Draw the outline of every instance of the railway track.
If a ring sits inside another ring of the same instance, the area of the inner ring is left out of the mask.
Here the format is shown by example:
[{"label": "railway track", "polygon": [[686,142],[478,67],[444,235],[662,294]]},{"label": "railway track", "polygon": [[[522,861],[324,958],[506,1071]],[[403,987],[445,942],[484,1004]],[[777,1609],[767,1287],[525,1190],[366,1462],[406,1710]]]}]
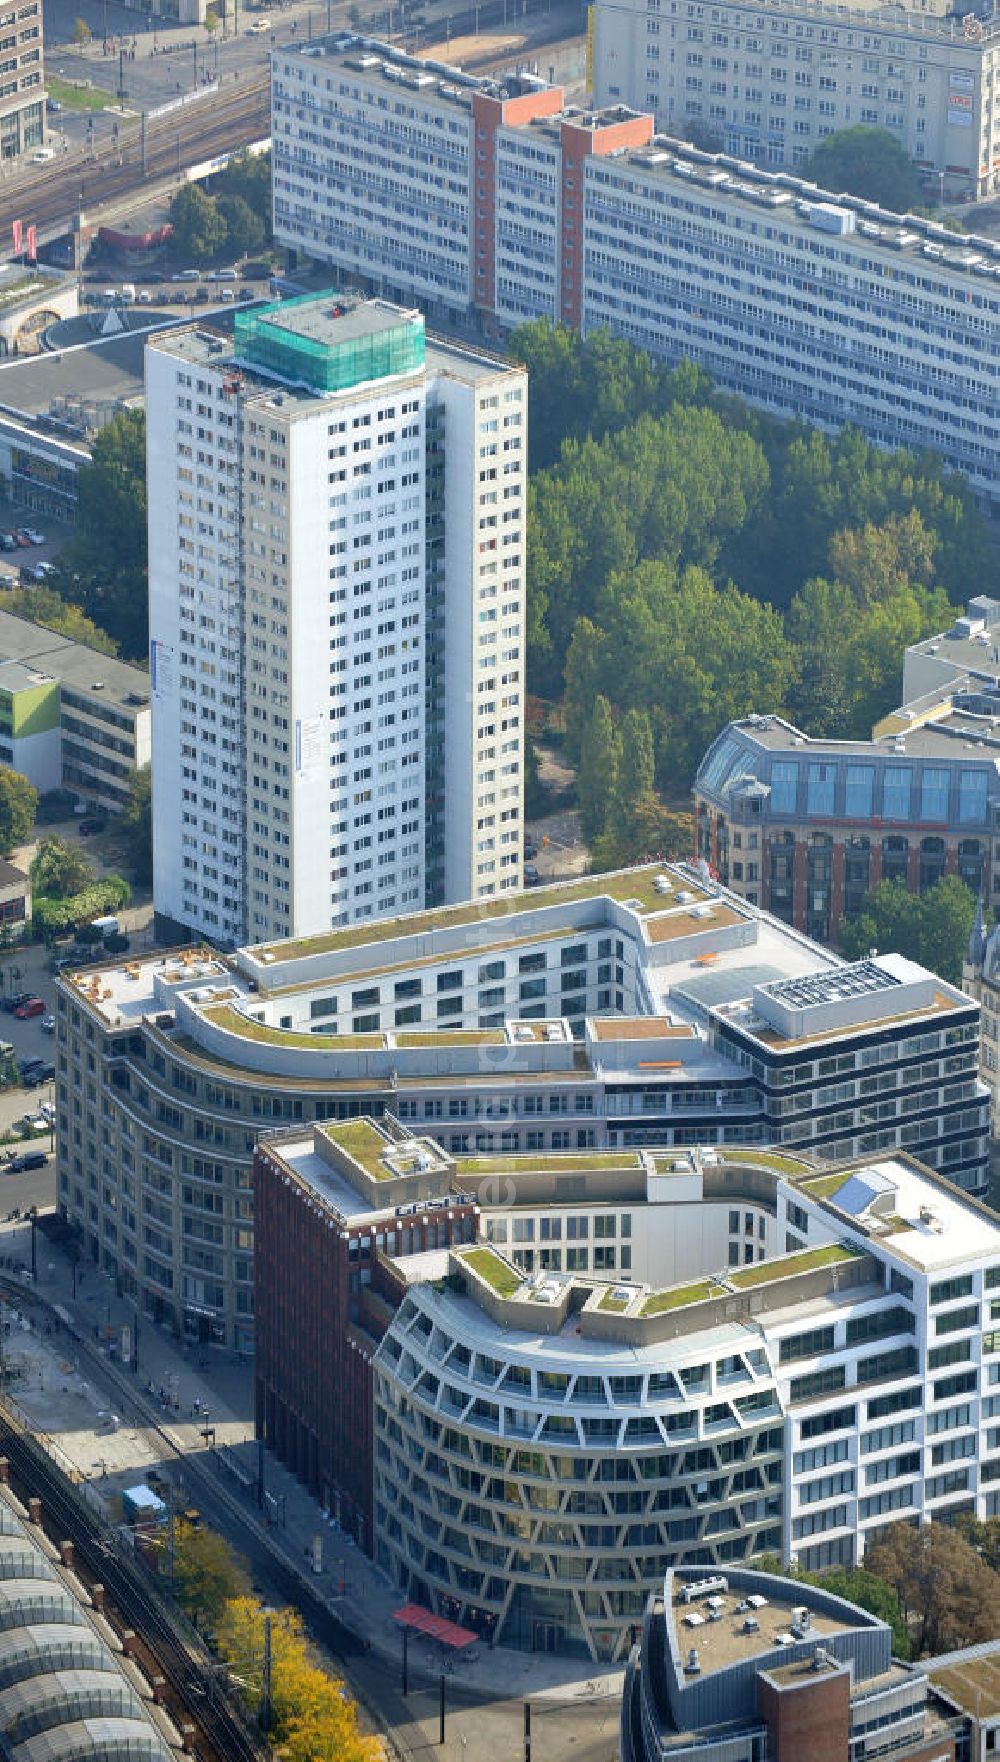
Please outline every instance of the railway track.
[{"label": "railway track", "polygon": [[83,160],[73,159],[34,169],[6,184],[0,193],[0,232],[6,232],[17,217],[42,231],[70,218],[79,208],[94,208],[168,175],[177,175],[188,166],[263,137],[270,129],[270,72],[246,78],[204,100],[204,107],[188,107],[150,121],[146,127],[144,155],[141,119],[135,118],[123,122],[118,143],[106,142]]},{"label": "railway track", "polygon": [[41,1498],[43,1513],[61,1537],[73,1540],[78,1557],[95,1580],[104,1583],[109,1603],[146,1644],[176,1696],[180,1708],[204,1739],[197,1753],[210,1762],[265,1762],[271,1751],[219,1688],[218,1674],[207,1654],[187,1640],[139,1566],[127,1555],[2,1399],[0,1399],[0,1448],[9,1460],[12,1478],[24,1502],[30,1495]]}]

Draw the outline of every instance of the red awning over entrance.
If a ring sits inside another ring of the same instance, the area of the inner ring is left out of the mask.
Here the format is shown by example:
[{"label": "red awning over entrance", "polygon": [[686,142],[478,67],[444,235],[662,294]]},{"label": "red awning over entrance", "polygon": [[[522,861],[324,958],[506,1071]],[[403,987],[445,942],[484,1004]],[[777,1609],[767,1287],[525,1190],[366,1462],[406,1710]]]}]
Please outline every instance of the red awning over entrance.
[{"label": "red awning over entrance", "polygon": [[477,1642],[479,1636],[474,1632],[436,1615],[422,1606],[410,1604],[394,1612],[394,1619],[401,1625],[423,1633],[456,1650],[461,1650]]}]

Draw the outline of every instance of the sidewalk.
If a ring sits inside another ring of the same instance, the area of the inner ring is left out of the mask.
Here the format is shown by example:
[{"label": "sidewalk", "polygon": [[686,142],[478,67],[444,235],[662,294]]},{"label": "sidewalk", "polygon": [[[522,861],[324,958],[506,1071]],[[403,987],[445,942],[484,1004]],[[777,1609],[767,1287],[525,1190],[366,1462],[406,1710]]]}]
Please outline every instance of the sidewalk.
[{"label": "sidewalk", "polygon": [[[124,1382],[140,1406],[182,1454],[205,1452],[204,1425],[213,1428],[216,1452],[234,1468],[248,1491],[242,1494],[236,1478],[223,1473],[220,1484],[247,1501],[247,1516],[265,1524],[271,1544],[313,1579],[315,1591],[394,1673],[400,1669],[403,1639],[392,1613],[407,1601],[355,1543],[269,1451],[265,1457],[265,1513],[256,1504],[258,1450],[253,1440],[253,1367],[213,1348],[184,1345],[143,1317],[138,1319],[138,1371],[129,1377],[118,1364],[108,1366],[108,1404],[120,1406]],[[466,1654],[447,1655],[437,1643],[413,1634],[408,1645],[411,1680],[435,1683],[443,1669],[461,1689],[486,1698],[573,1701],[620,1695],[624,1673],[580,1659],[530,1654],[479,1643]],[[80,1265],[74,1298],[71,1262],[40,1233],[37,1242],[37,1282],[29,1292],[103,1352],[127,1329],[136,1330],[136,1310],[131,1303],[117,1298],[109,1281],[92,1267]],[[6,1234],[0,1227],[0,1252]]]}]

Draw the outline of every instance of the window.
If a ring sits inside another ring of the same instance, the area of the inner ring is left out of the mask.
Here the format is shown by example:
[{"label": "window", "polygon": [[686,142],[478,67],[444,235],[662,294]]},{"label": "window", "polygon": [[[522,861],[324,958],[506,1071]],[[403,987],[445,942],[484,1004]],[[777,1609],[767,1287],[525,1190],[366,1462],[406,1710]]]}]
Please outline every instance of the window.
[{"label": "window", "polygon": [[971,1275],[965,1275],[932,1284],[930,1288],[930,1304],[935,1305],[971,1296],[973,1292],[973,1279]]},{"label": "window", "polygon": [[986,819],[987,792],[987,773],[981,770],[963,770],[959,777],[959,819],[962,824],[981,823]]},{"label": "window", "polygon": [[785,1363],[830,1352],[834,1350],[834,1326],[826,1326],[814,1328],[781,1340],[779,1347],[779,1363]]},{"label": "window", "polygon": [[796,812],[797,800],[798,763],[791,761],[773,761],[771,769],[771,807],[773,812],[790,814]]},{"label": "window", "polygon": [[829,1432],[852,1429],[856,1422],[856,1408],[852,1405],[804,1418],[801,1425],[801,1439],[806,1440],[825,1435]]},{"label": "window", "polygon": [[847,1323],[846,1338],[848,1346],[856,1345],[883,1338],[896,1333],[914,1333],[915,1321],[911,1313],[899,1306],[877,1310],[867,1315],[850,1318]]},{"label": "window", "polygon": [[876,1381],[887,1381],[918,1372],[920,1367],[920,1354],[916,1347],[902,1347],[858,1360],[857,1368],[857,1380],[859,1384]]},{"label": "window", "polygon": [[841,1389],[845,1386],[846,1376],[845,1366],[837,1365],[791,1379],[789,1397],[791,1402],[810,1400],[820,1395]]},{"label": "window", "polygon": [[927,822],[945,822],[948,818],[949,772],[945,769],[924,767],[921,776],[920,820]]},{"label": "window", "polygon": [[977,1327],[979,1320],[979,1305],[973,1304],[938,1315],[935,1319],[935,1334],[939,1337],[944,1334]]},{"label": "window", "polygon": [[847,816],[868,819],[872,816],[873,796],[874,768],[870,766],[853,765],[847,767],[845,794],[845,812]]},{"label": "window", "polygon": [[828,817],[832,816],[834,809],[835,768],[833,764],[810,763],[807,770],[807,814]]},{"label": "window", "polygon": [[910,816],[910,802],[912,767],[886,767],[884,776],[883,795],[883,818],[891,820],[907,820]]}]

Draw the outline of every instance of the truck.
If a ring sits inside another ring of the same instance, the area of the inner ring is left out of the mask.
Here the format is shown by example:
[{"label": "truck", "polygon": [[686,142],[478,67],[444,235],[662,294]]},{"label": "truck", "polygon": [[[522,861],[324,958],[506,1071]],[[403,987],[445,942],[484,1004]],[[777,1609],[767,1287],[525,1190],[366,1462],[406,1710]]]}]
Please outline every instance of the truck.
[{"label": "truck", "polygon": [[91,928],[98,930],[105,939],[110,936],[117,936],[120,932],[118,918],[112,914],[91,919]]}]

